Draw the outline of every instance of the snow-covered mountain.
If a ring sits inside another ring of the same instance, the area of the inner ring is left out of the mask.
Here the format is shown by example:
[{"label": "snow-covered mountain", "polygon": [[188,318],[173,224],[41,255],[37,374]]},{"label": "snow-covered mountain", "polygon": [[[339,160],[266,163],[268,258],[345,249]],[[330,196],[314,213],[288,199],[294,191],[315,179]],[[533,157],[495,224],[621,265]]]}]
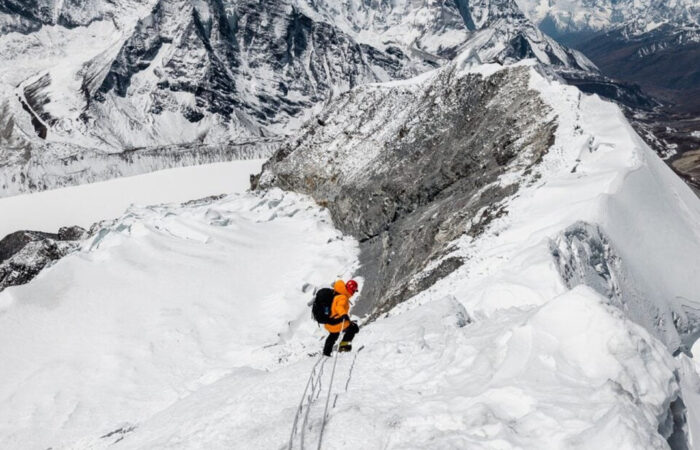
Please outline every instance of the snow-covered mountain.
[{"label": "snow-covered mountain", "polygon": [[[0,36],[0,45],[3,121],[2,152],[5,192],[34,190],[130,172],[120,160],[123,151],[147,147],[149,152],[161,155],[160,167],[180,164],[177,156],[162,150],[165,145],[187,145],[199,160],[210,161],[239,156],[218,150],[223,147],[254,146],[258,154],[268,153],[276,135],[289,133],[334,91],[342,91],[362,83],[409,77],[434,66],[466,38],[467,32],[455,5],[406,1],[383,26],[376,26],[370,17],[362,29],[355,24],[341,28],[303,1],[240,2],[159,0],[152,2],[110,4],[115,13],[94,18],[87,26],[67,27],[60,19],[64,6],[58,3],[24,9],[19,4],[6,9],[11,17],[60,17],[35,30],[30,27]],[[65,175],[58,183],[36,171]],[[371,46],[356,39],[360,34],[381,46]],[[90,164],[64,169],[85,157]],[[88,172],[81,180],[70,179],[74,173]],[[111,175],[95,167],[112,166]],[[120,159],[108,156],[119,152]]]},{"label": "snow-covered mountain", "polygon": [[271,154],[280,138],[291,133],[335,95],[362,84],[408,78],[441,65],[469,47],[477,61],[508,63],[531,57],[553,67],[575,70],[595,70],[595,66],[585,57],[554,42],[530,23],[512,0],[470,2],[447,0],[408,0],[385,2],[287,0],[283,1],[159,0],[140,2],[108,2],[85,13],[73,2],[1,3],[4,34],[0,35],[0,130],[0,185],[5,195],[99,180],[173,166]]},{"label": "snow-covered mountain", "polygon": [[630,34],[643,34],[665,24],[676,26],[687,24],[697,24],[700,17],[700,5],[694,0],[535,0],[516,0],[521,9],[547,32],[556,37],[562,37],[569,43],[594,33],[605,32],[622,27]]},{"label": "snow-covered mountain", "polygon": [[[696,119],[700,109],[700,66],[697,62],[700,57],[700,4],[694,0],[661,1],[657,0],[518,0],[518,4],[542,30],[556,39],[581,51],[595,63],[606,77],[620,81],[613,83],[597,80],[592,85],[588,77],[578,74],[570,81],[589,92],[595,92],[616,100],[629,107],[628,115],[649,144],[660,154],[668,158],[673,167],[695,188],[700,188],[698,173],[700,169],[694,153],[700,144],[700,125]],[[639,85],[642,91],[627,88],[620,91],[620,84]],[[640,94],[657,100],[639,98]]]},{"label": "snow-covered mountain", "polygon": [[700,4],[694,0],[676,0],[670,1],[648,0],[595,1],[587,0],[517,0],[520,6],[541,29],[559,41],[583,51],[590,58],[609,76],[640,84],[651,93],[662,98],[674,100],[672,91],[685,91],[676,98],[682,106],[699,106],[692,100],[700,78],[696,62],[700,49]]},{"label": "snow-covered mountain", "polygon": [[[154,448],[296,448],[317,441],[325,424],[323,448],[692,448],[700,439],[700,363],[692,356],[700,330],[700,200],[636,134],[619,107],[562,82],[565,78],[612,90],[610,97],[644,103],[646,97],[603,76],[587,58],[547,37],[510,0],[278,1],[169,0],[97,2],[91,10],[78,1],[0,1],[0,119],[1,183],[4,195],[114,177],[167,167],[275,153],[253,180],[253,192],[166,205],[133,206],[117,219],[53,234],[18,232],[0,243],[0,447],[9,449]],[[353,275],[362,287],[353,309],[363,324],[353,352],[334,363],[318,356],[324,334],[309,317],[308,302],[315,287]]]},{"label": "snow-covered mountain", "polygon": [[[618,154],[621,148],[635,149],[629,163],[635,166],[639,147],[646,147],[616,108],[601,101],[596,110],[588,112],[590,123],[584,120],[580,102],[591,102],[576,89],[538,85],[533,81],[534,69],[527,65],[503,66],[497,65],[472,65],[466,54],[448,66],[407,82],[364,86],[344,94],[332,103],[316,121],[306,124],[297,137],[285,143],[267,163],[255,186],[264,188],[274,186],[308,194],[329,209],[340,229],[361,241],[362,270],[372,305],[364,305],[362,311],[378,313],[420,292],[444,276],[466,264],[453,242],[466,233],[465,242],[477,241],[492,222],[509,213],[508,199],[519,196],[519,191],[548,177],[538,170],[544,154],[571,145],[592,153],[602,149]],[[641,289],[643,276],[626,288],[618,284],[629,282],[630,274],[607,274],[616,270],[616,256],[599,254],[589,258],[610,258],[606,267],[593,268],[605,281],[605,295]],[[580,219],[572,224],[573,246],[578,246],[581,234],[598,243],[586,242],[585,247],[616,246],[589,224],[601,224],[601,218]],[[583,155],[571,155],[569,171],[574,174],[581,170],[576,161]],[[560,90],[567,102],[554,102],[548,89]],[[617,124],[612,131],[594,121],[614,120]],[[663,312],[657,311],[645,319],[649,328]],[[591,268],[567,267],[563,273],[586,271]],[[581,265],[580,256],[563,264]],[[651,306],[640,306],[640,314],[648,314]],[[697,236],[693,224],[684,232]],[[682,297],[691,298],[695,295],[689,289]],[[579,130],[587,123],[591,131]],[[580,275],[589,282],[589,273]],[[673,350],[681,346],[677,338]]]},{"label": "snow-covered mountain", "polygon": [[[409,82],[360,87],[337,99],[315,123],[306,124],[298,139],[287,142],[267,164],[256,185],[277,186],[307,193],[329,209],[338,227],[358,238],[365,285],[359,310],[380,320],[399,303],[431,305],[436,298],[455,296],[469,315],[487,322],[502,320],[503,311],[511,308],[528,310],[534,304],[548,305],[562,283],[571,294],[585,285],[665,344],[668,354],[681,354],[691,349],[700,330],[697,283],[684,278],[698,268],[700,201],[642,141],[616,106],[540,76],[537,68],[472,65],[458,58],[452,66]],[[649,435],[625,436],[636,425],[597,440],[598,431],[580,438],[569,435],[560,421],[538,441],[526,441],[521,428],[533,410],[511,417],[508,400],[488,408],[500,421],[514,420],[513,434],[488,433],[481,446],[489,449],[497,436],[526,448],[566,448],[614,442],[622,448],[685,448],[689,434],[697,443],[697,374],[678,356],[675,370],[683,386],[678,397],[666,396],[667,415],[650,427],[668,438],[668,445]],[[521,335],[514,331],[502,340],[527,348],[504,352],[515,358],[509,363],[496,363],[489,379],[515,378],[505,384],[521,393],[517,379],[530,372],[542,346],[530,344],[530,330]],[[482,447],[470,440],[473,423],[466,419],[452,437],[466,446]],[[352,408],[363,408],[350,398],[342,417],[349,417]],[[582,325],[581,343],[587,342],[593,329]],[[549,370],[559,373],[563,364],[550,360]],[[562,318],[561,327],[567,329],[579,320]],[[449,344],[436,346],[460,360]],[[558,391],[559,383],[547,383],[547,392]],[[455,416],[474,417],[467,407]],[[446,437],[432,429],[426,434],[438,439]],[[671,272],[661,261],[679,263]],[[556,323],[561,319],[551,315],[545,322]],[[578,307],[566,300],[562,308]],[[631,394],[637,406],[641,397]]]},{"label": "snow-covered mountain", "polygon": [[[0,444],[4,448],[276,448],[316,446],[324,423],[323,448],[690,448],[700,437],[700,381],[697,363],[689,355],[700,328],[700,281],[694,274],[700,271],[700,201],[636,134],[617,106],[563,84],[538,63],[478,64],[470,47],[445,66],[408,80],[363,85],[335,97],[318,117],[286,140],[254,182],[259,191],[179,205],[133,207],[115,221],[103,224],[81,245],[29,283],[0,291]],[[325,333],[312,322],[307,305],[314,287],[359,273],[361,289],[354,308],[366,317],[352,353],[321,363],[318,355]],[[310,195],[280,191],[279,186]]]}]

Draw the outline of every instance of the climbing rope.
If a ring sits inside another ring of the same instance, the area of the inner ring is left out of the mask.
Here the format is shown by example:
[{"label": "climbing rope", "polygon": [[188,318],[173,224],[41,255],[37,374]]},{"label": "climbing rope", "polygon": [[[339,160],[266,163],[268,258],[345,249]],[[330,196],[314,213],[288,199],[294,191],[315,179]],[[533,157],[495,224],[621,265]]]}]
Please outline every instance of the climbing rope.
[{"label": "climbing rope", "polygon": [[[305,436],[309,417],[312,404],[320,397],[322,390],[323,375],[325,363],[328,359],[322,353],[314,364],[312,368],[295,414],[288,444],[288,450],[292,450],[295,436],[299,433],[300,443],[300,448],[303,450],[305,445]],[[327,396],[321,423],[317,449],[321,449],[324,430],[327,422],[330,401],[337,363],[340,343],[343,339],[339,338],[335,345],[335,355],[327,392]],[[355,354],[350,370],[349,377],[351,376],[357,354]],[[341,324],[341,330],[344,330],[345,319]],[[349,382],[349,378],[345,385],[346,392]]]},{"label": "climbing rope", "polygon": [[307,425],[312,403],[316,401],[320,396],[322,389],[323,374],[323,370],[325,366],[326,358],[324,358],[320,366],[318,374],[316,378],[316,382],[312,385],[312,389],[308,396],[307,406],[306,410],[302,424],[301,439],[301,449],[303,450],[305,443],[305,433],[307,429]]},{"label": "climbing rope", "polygon": [[[321,354],[313,366],[304,390],[298,407],[296,411],[292,429],[289,441],[288,450],[292,450],[294,436],[296,435],[297,429],[297,425],[300,417],[303,410],[304,401],[306,398],[310,386],[315,385],[316,374],[316,370],[319,365],[323,359],[323,354]],[[323,364],[321,364],[321,373],[322,369]],[[312,393],[314,388],[312,387]],[[303,433],[303,427],[302,430]]]},{"label": "climbing rope", "polygon": [[[327,420],[327,416],[331,395],[331,391],[332,387],[338,358],[339,350],[339,345],[342,339],[339,334],[338,339],[336,346],[336,352],[332,371],[329,383],[328,392],[323,415],[319,437],[317,450],[320,450],[322,444],[323,434]],[[341,333],[344,329],[345,320],[343,320],[340,327]]]}]

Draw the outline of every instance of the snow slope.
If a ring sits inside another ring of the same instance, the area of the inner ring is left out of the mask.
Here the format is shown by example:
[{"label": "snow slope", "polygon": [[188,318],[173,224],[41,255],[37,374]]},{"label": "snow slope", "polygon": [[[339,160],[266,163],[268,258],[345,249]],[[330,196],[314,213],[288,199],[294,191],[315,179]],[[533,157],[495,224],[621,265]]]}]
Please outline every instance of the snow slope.
[{"label": "snow slope", "polygon": [[0,293],[0,352],[2,385],[0,389],[0,448],[7,449],[83,448],[109,444],[111,440],[99,438],[116,429],[139,423],[168,406],[231,372],[254,372],[277,366],[289,351],[282,346],[297,333],[309,337],[313,331],[306,302],[311,292],[302,292],[303,283],[325,284],[330,279],[351,274],[356,254],[354,241],[341,237],[329,223],[328,215],[307,200],[277,191],[264,195],[245,194],[198,202],[185,207],[169,206],[133,207],[111,225],[101,229],[82,251],[68,256],[27,285]]},{"label": "snow slope", "polygon": [[[350,353],[339,358],[331,403],[331,413],[322,449],[439,448],[502,449],[529,448],[665,448],[665,442],[656,431],[657,417],[664,413],[666,397],[677,389],[672,369],[673,360],[659,343],[588,289],[579,289],[553,299],[542,307],[502,310],[490,319],[469,323],[464,307],[452,297],[437,298],[425,305],[382,321],[362,331],[356,340],[367,346],[355,356]],[[114,448],[286,448],[295,409],[314,358],[271,372],[237,371],[187,397],[150,419],[119,443]],[[315,448],[333,361],[325,362],[319,398],[312,404],[305,438],[306,448]],[[626,392],[635,392],[636,405]],[[293,448],[299,448],[300,434]]]},{"label": "snow slope", "polygon": [[249,185],[249,176],[259,171],[264,160],[244,160],[164,170],[136,176],[120,178],[102,182],[4,198],[0,198],[0,239],[10,233],[21,230],[55,231],[61,227],[76,225],[86,228],[99,221],[118,217],[132,204],[143,205],[186,201],[213,195],[245,191]]}]

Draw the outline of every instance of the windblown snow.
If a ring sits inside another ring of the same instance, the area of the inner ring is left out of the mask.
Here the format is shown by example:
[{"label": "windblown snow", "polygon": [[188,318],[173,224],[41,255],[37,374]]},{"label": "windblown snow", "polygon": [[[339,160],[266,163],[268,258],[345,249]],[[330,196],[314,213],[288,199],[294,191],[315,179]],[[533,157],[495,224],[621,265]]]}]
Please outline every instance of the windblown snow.
[{"label": "windblown snow", "polygon": [[[558,124],[556,140],[536,169],[535,177],[506,203],[508,214],[496,219],[482,236],[457,239],[453,253],[467,260],[460,269],[361,329],[354,343],[355,352],[339,356],[333,384],[329,386],[334,360],[324,360],[301,415],[300,428],[292,435],[294,417],[325,334],[311,321],[307,304],[314,288],[351,275],[357,267],[357,243],[334,229],[327,213],[300,195],[278,191],[241,194],[179,206],[134,207],[29,284],[0,292],[0,448],[286,448],[292,438],[293,448],[316,447],[326,398],[331,398],[322,448],[626,449],[679,447],[697,440],[700,383],[693,360],[681,352],[691,347],[700,303],[700,230],[700,200],[671,172],[633,131],[618,107],[544,77],[532,66],[529,83],[552,108]],[[487,76],[501,67],[464,68]]]}]

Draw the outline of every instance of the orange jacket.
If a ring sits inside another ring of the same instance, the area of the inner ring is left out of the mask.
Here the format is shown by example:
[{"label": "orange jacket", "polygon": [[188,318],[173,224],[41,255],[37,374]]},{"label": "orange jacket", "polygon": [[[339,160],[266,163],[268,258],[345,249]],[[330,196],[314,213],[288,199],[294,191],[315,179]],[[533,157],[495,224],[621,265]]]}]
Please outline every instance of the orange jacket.
[{"label": "orange jacket", "polygon": [[[339,280],[334,283],[333,289],[339,294],[334,297],[332,304],[330,318],[340,318],[341,316],[349,314],[350,304],[349,300],[352,295],[346,290],[345,283],[341,280]],[[350,325],[350,321],[345,321],[345,324],[341,323],[334,325],[326,324],[324,325],[327,330],[332,333],[338,333],[344,330]]]}]

